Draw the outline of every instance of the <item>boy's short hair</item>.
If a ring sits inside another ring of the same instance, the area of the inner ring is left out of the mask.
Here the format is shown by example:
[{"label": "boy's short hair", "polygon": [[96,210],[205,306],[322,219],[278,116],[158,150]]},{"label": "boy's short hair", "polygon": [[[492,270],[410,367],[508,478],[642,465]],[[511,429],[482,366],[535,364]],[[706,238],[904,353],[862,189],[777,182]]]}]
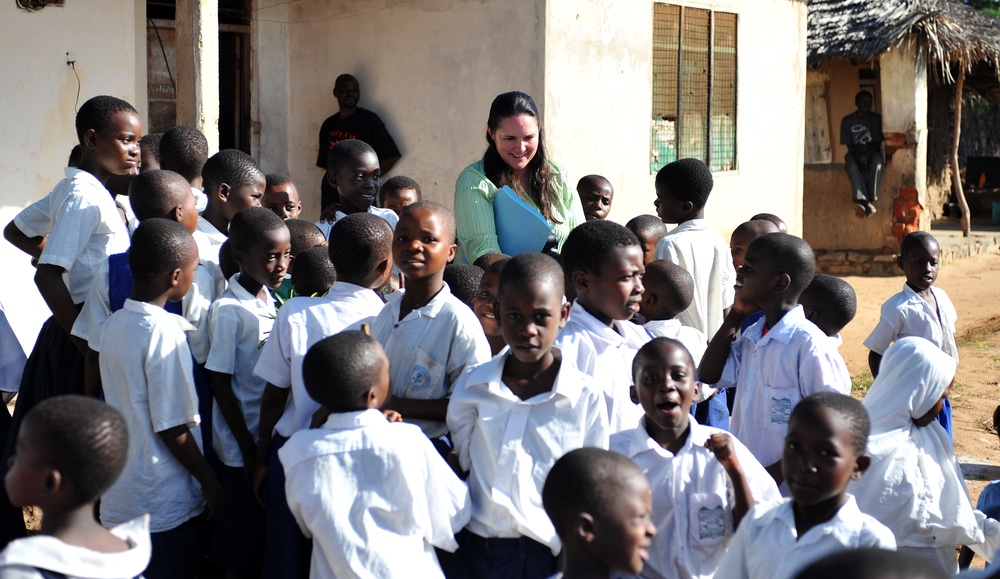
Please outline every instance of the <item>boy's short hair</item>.
[{"label": "boy's short hair", "polygon": [[714,185],[713,177],[709,168],[701,160],[690,158],[685,158],[670,163],[660,169],[655,177],[655,185],[657,189],[666,188],[676,200],[692,202],[695,210],[701,210],[706,204]]},{"label": "boy's short hair", "polygon": [[189,183],[180,174],[167,170],[149,170],[131,178],[128,189],[129,193],[129,203],[136,217],[140,222],[153,217],[163,217],[181,202],[181,195],[192,195]]},{"label": "boy's short hair", "polygon": [[748,247],[748,253],[752,247],[759,261],[758,266],[763,265],[775,273],[783,273],[789,275],[791,282],[789,289],[792,296],[796,299],[809,284],[815,273],[815,255],[810,245],[800,238],[788,234],[776,233],[769,233],[756,238]]},{"label": "boy's short hair", "polygon": [[787,225],[781,218],[774,214],[768,213],[759,213],[751,217],[750,221],[757,220],[764,220],[769,221],[778,227],[779,231],[784,232],[786,231],[782,231],[783,227],[787,231]]},{"label": "boy's short hair", "polygon": [[78,138],[82,144],[84,135],[88,130],[92,129],[97,133],[103,133],[111,123],[114,116],[120,112],[139,114],[134,107],[126,101],[112,96],[100,95],[87,100],[79,109],[75,118],[75,126]]},{"label": "boy's short hair", "polygon": [[49,466],[59,471],[65,481],[70,482],[75,494],[73,508],[96,501],[117,479],[123,470],[128,452],[128,434],[124,417],[114,407],[92,398],[76,395],[65,395],[43,400],[24,417],[24,427],[32,430],[34,443],[43,461]]},{"label": "boy's short hair", "polygon": [[302,369],[306,390],[314,400],[332,412],[348,412],[366,408],[362,402],[367,393],[377,381],[382,368],[388,361],[378,341],[363,332],[350,330],[341,332],[321,340],[309,348],[304,358]]},{"label": "boy's short hair", "polygon": [[151,281],[161,274],[183,268],[198,251],[192,234],[181,223],[161,218],[151,218],[142,222],[132,235],[130,248],[128,252],[129,265],[133,278],[137,281]]},{"label": "boy's short hair", "polygon": [[160,160],[160,155],[159,150],[161,141],[163,134],[161,133],[153,133],[145,135],[139,139],[139,144],[142,150],[147,151],[159,164]]},{"label": "boy's short hair", "polygon": [[804,568],[795,577],[795,579],[945,579],[953,576],[939,567],[928,563],[925,559],[900,552],[874,548],[862,548],[834,552],[819,559]]},{"label": "boy's short hair", "polygon": [[336,221],[332,227],[329,236],[328,255],[337,272],[339,278],[359,279],[367,275],[381,262],[391,255],[391,247],[393,232],[389,225],[381,218],[368,213],[358,213],[348,215]]},{"label": "boy's short hair", "polygon": [[345,139],[340,141],[329,150],[327,160],[327,171],[332,174],[335,174],[342,168],[352,161],[368,153],[375,155],[377,159],[377,152],[368,144],[363,141],[355,139]]},{"label": "boy's short hair", "polygon": [[800,414],[813,412],[820,408],[828,408],[841,415],[849,428],[855,455],[860,456],[866,453],[868,439],[871,427],[869,414],[861,402],[849,396],[833,392],[819,392],[803,398],[793,409],[789,418],[789,422]]},{"label": "boy's short hair", "polygon": [[446,239],[442,240],[450,243],[454,243],[456,232],[456,224],[454,214],[445,206],[432,200],[422,200],[402,208],[400,218],[412,212],[420,210],[427,211],[440,217],[445,227],[445,231]]},{"label": "boy's short hair", "polygon": [[734,231],[733,235],[740,233],[745,233],[749,235],[754,239],[763,235],[771,233],[780,233],[778,226],[769,220],[759,219],[753,219],[739,225]]},{"label": "boy's short hair", "polygon": [[233,250],[248,251],[265,236],[275,231],[288,229],[284,221],[268,209],[261,207],[249,207],[239,211],[230,222],[228,238]]},{"label": "boy's short hair", "polygon": [[915,231],[905,235],[900,244],[900,256],[904,257],[918,248],[923,248],[940,247],[938,242],[934,236],[927,232],[921,231]]},{"label": "boy's short hair", "polygon": [[232,253],[232,246],[231,241],[227,238],[219,248],[219,266],[225,279],[228,280],[233,276],[240,272],[240,267]]},{"label": "boy's short hair", "polygon": [[336,272],[325,247],[313,247],[304,250],[296,256],[294,268],[291,275],[293,287],[297,296],[305,296],[324,295],[336,283]]},{"label": "boy's short hair", "polygon": [[627,457],[601,448],[585,447],[568,452],[556,461],[547,475],[542,490],[542,500],[543,506],[560,538],[565,539],[570,532],[573,520],[580,512],[607,514],[616,502],[618,496],[631,477],[644,477],[642,470]]},{"label": "boy's short hair", "polygon": [[583,176],[576,185],[577,190],[581,189],[584,185],[589,185],[597,189],[601,188],[605,184],[611,187],[610,181],[606,178],[600,175],[594,174]]},{"label": "boy's short hair", "polygon": [[631,375],[634,383],[638,385],[638,374],[640,367],[640,359],[645,356],[664,346],[670,345],[680,349],[684,353],[685,357],[693,370],[697,366],[694,360],[693,356],[683,343],[673,338],[661,337],[656,337],[647,342],[638,350],[633,358],[631,369]]},{"label": "boy's short hair", "polygon": [[293,256],[297,256],[306,249],[315,247],[326,242],[326,239],[321,229],[312,222],[299,219],[288,219],[284,221],[290,233],[290,251]]},{"label": "boy's short hair", "polygon": [[811,282],[802,292],[802,296],[808,295],[812,297],[812,303],[822,323],[821,327],[824,331],[833,330],[837,333],[853,320],[856,314],[857,306],[856,292],[849,283],[838,277],[825,274],[815,274]]},{"label": "boy's short hair", "polygon": [[504,287],[509,285],[533,282],[546,282],[551,284],[558,296],[563,296],[565,289],[565,275],[561,266],[553,257],[539,253],[522,253],[505,262],[502,269],[498,286],[501,293]]},{"label": "boy's short hair", "polygon": [[159,144],[159,159],[161,168],[177,172],[190,182],[202,176],[203,170],[208,158],[208,142],[204,134],[195,127],[186,125],[179,125],[170,129],[163,134]]},{"label": "boy's short hair", "polygon": [[644,214],[632,218],[626,223],[625,227],[634,233],[639,240],[656,239],[661,239],[667,232],[667,228],[660,218],[654,215]]},{"label": "boy's short hair", "polygon": [[386,193],[393,191],[408,190],[414,190],[418,201],[422,200],[422,193],[419,184],[412,178],[405,176],[394,176],[383,183],[379,192],[379,200],[380,204],[384,204]]},{"label": "boy's short hair", "polygon": [[482,255],[472,263],[484,270],[484,272],[488,271],[494,263],[501,261],[506,261],[510,259],[510,256],[499,252],[491,252]]},{"label": "boy's short hair", "polygon": [[443,280],[447,283],[452,294],[466,304],[471,308],[484,273],[482,269],[474,265],[456,264],[447,264],[444,269]]},{"label": "boy's short hair", "polygon": [[[252,157],[241,151],[234,149],[226,149],[215,154],[206,161],[202,170],[203,188],[206,193],[210,193],[223,184],[228,184],[231,189],[238,189],[250,185],[262,179],[264,175],[258,164]],[[161,144],[161,155],[163,149]]]},{"label": "boy's short hair", "polygon": [[564,243],[560,254],[567,275],[571,276],[578,271],[584,271],[588,273],[598,274],[601,268],[610,258],[613,252],[621,247],[640,246],[638,238],[628,229],[614,222],[605,220],[596,220],[583,222],[572,230]]},{"label": "boy's short hair", "polygon": [[271,188],[290,183],[294,185],[294,181],[288,175],[281,173],[270,173],[265,175],[265,188]]},{"label": "boy's short hair", "polygon": [[670,312],[675,316],[689,307],[693,300],[694,294],[694,281],[690,273],[682,267],[668,260],[654,260],[645,266],[644,283],[647,290],[652,289],[663,299],[670,298]]}]

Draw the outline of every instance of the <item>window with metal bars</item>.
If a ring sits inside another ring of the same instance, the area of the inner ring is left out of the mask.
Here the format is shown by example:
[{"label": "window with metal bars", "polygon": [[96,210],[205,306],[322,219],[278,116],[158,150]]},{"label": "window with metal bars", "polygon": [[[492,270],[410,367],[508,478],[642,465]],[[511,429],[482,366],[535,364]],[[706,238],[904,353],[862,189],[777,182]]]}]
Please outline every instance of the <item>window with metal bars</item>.
[{"label": "window with metal bars", "polygon": [[703,161],[714,171],[736,170],[736,148],[737,14],[728,13],[654,2],[653,54],[653,95],[650,170],[653,174],[664,165],[680,158],[694,157]]}]

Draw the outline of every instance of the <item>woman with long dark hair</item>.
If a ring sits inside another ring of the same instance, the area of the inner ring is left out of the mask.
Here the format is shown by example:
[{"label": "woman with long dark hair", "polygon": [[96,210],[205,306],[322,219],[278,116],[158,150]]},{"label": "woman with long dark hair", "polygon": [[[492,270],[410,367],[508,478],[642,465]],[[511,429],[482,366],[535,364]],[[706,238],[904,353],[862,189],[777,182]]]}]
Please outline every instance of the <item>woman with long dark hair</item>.
[{"label": "woman with long dark hair", "polygon": [[466,168],[457,179],[454,205],[459,243],[459,259],[470,263],[485,253],[500,252],[494,220],[493,202],[500,187],[509,186],[526,202],[539,211],[549,224],[561,245],[571,230],[585,219],[578,196],[568,185],[562,171],[547,159],[544,143],[544,133],[536,106],[532,98],[523,92],[514,91],[498,95],[493,101],[488,118],[486,136],[488,146],[482,158]]}]

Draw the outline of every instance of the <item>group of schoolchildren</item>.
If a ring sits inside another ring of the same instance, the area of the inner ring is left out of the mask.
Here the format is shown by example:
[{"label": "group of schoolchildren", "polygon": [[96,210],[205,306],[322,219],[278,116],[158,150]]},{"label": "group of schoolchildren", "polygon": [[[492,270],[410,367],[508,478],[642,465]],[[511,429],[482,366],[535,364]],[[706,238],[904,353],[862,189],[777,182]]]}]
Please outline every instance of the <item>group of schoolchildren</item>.
[{"label": "group of schoolchildren", "polygon": [[[341,204],[334,222],[302,222],[297,189],[288,177],[265,174],[250,156],[229,149],[208,157],[204,136],[191,127],[175,127],[156,140],[141,140],[142,121],[128,102],[95,96],[76,115],[82,155],[51,194],[22,211],[3,233],[37,263],[36,285],[52,312],[28,361],[4,456],[9,459],[2,525],[30,504],[43,510],[40,534],[12,541],[0,555],[0,577],[193,577],[223,570],[231,577],[723,577],[945,577],[957,571],[956,546],[965,545],[989,559],[1000,545],[1000,524],[972,507],[951,442],[948,397],[957,364],[954,308],[935,283],[940,250],[931,235],[916,232],[903,239],[899,264],[908,280],[868,339],[874,381],[863,403],[850,397],[851,380],[838,350],[840,330],[854,317],[856,297],[846,281],[816,273],[813,251],[774,215],[756,215],[724,242],[703,216],[713,177],[702,162],[683,158],[656,174],[656,216],[642,215],[622,226],[606,220],[615,193],[606,178],[591,174],[577,186],[588,220],[570,232],[557,259],[541,253],[482,255],[473,266],[454,266],[456,223],[447,207],[421,199],[419,184],[400,176],[380,185],[378,157],[366,143],[347,139],[330,149],[328,172]],[[134,173],[123,201],[104,189],[109,176]]]}]

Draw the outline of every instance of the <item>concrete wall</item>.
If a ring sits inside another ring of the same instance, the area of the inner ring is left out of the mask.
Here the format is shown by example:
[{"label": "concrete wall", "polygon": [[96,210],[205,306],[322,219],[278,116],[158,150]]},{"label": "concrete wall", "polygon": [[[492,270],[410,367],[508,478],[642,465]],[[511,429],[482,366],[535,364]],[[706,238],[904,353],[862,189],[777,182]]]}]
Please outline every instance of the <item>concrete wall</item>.
[{"label": "concrete wall", "polygon": [[[146,102],[145,75],[145,0],[89,0],[85,2],[69,2],[63,7],[49,7],[37,12],[19,10],[13,2],[0,2],[0,68],[7,82],[0,94],[0,109],[3,119],[0,135],[0,227],[5,226],[20,209],[45,195],[61,178],[70,150],[77,142],[74,125],[78,88],[79,104],[96,95],[107,94],[128,100],[145,116]],[[0,285],[0,299],[19,339],[26,350],[31,348],[39,326],[49,314],[32,281],[33,271],[26,256],[4,241],[0,241],[0,259],[5,265],[7,283]],[[80,83],[67,62],[67,51],[75,64]]]},{"label": "concrete wall", "polygon": [[[393,174],[407,174],[421,183],[427,197],[452,205],[454,181],[461,169],[482,155],[487,112],[494,95],[514,88],[532,94],[541,109],[552,159],[566,170],[572,184],[582,175],[595,172],[608,176],[617,190],[611,218],[622,223],[639,213],[653,213],[654,188],[648,165],[650,143],[652,7],[651,1],[574,0],[418,0],[407,2],[347,0],[332,6],[317,0],[301,0],[258,11],[254,26],[257,53],[255,121],[261,122],[257,153],[266,171],[287,170],[299,182],[307,214],[316,215],[321,170],[314,167],[318,126],[337,109],[331,86],[338,73],[352,72],[362,84],[362,105],[380,114],[404,154]],[[794,233],[801,233],[805,73],[806,3],[799,0],[715,0],[691,5],[739,14],[738,50],[737,171],[716,174],[716,186],[706,213],[724,236],[755,212],[768,211],[783,216]]]},{"label": "concrete wall", "polygon": [[411,176],[420,183],[426,197],[452,206],[455,179],[464,167],[479,158],[485,149],[485,126],[490,104],[498,93],[516,89],[532,94],[543,109],[544,3],[533,0],[420,0],[404,3],[387,0],[345,0],[334,3],[318,0],[301,0],[257,13],[259,101],[254,118],[261,123],[260,157],[266,171],[287,170],[298,182],[306,214],[314,218],[319,212],[319,185],[323,172],[315,166],[319,125],[339,108],[331,91],[337,74],[353,73],[361,83],[361,106],[379,113],[404,156],[391,174]]}]

